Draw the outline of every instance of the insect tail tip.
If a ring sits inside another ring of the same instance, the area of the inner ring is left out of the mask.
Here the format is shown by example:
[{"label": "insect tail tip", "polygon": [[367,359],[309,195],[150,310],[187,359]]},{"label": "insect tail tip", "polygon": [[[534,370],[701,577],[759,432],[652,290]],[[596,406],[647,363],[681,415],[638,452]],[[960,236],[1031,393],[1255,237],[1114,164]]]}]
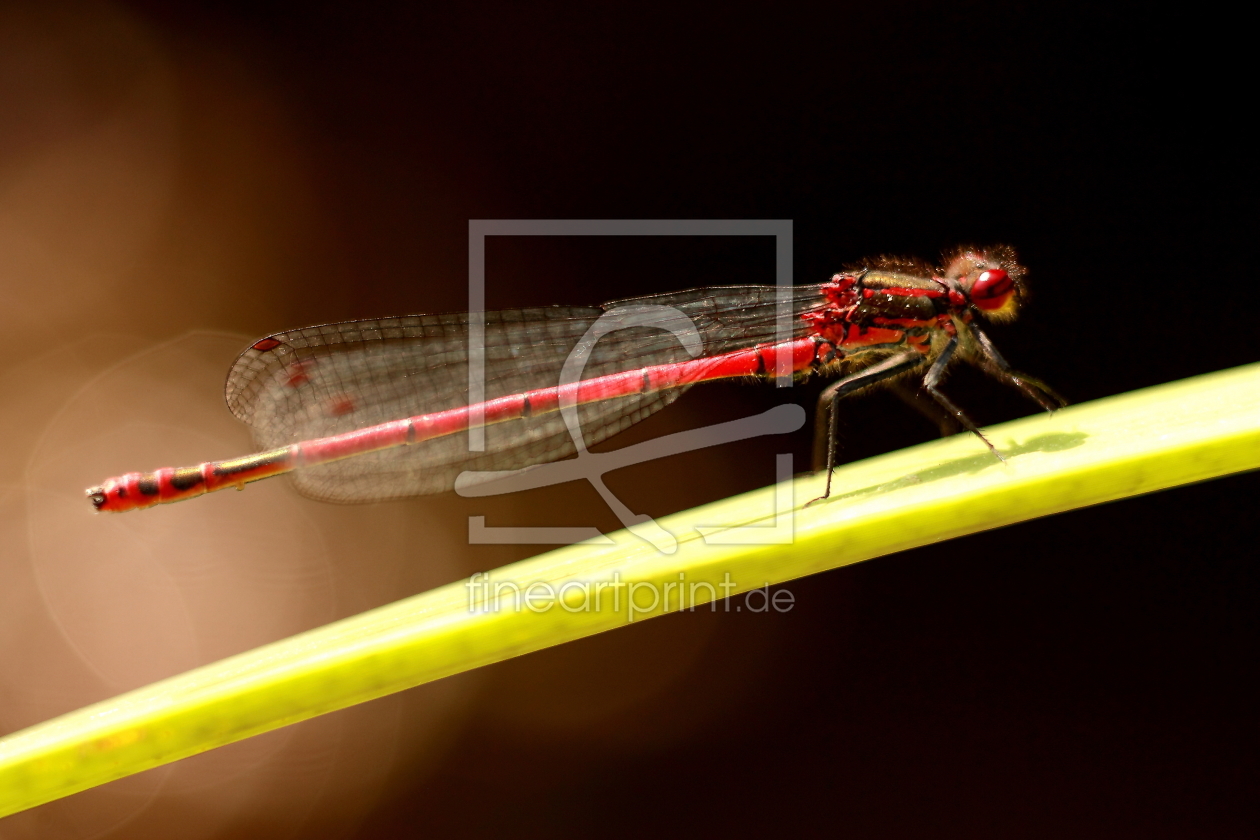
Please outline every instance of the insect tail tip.
[{"label": "insect tail tip", "polygon": [[86,489],[85,492],[86,497],[91,501],[94,511],[99,513],[107,502],[107,496],[102,486],[94,486]]}]

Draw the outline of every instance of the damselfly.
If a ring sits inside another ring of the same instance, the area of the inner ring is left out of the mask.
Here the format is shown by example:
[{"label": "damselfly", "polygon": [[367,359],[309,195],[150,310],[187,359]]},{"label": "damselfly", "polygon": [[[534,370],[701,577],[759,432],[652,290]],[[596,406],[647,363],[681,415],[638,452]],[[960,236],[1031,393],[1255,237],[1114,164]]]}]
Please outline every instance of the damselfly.
[{"label": "damselfly", "polygon": [[[1006,246],[987,249],[964,248],[948,255],[941,270],[913,259],[879,258],[836,274],[826,283],[788,288],[784,297],[775,286],[712,287],[612,302],[596,308],[551,307],[476,314],[424,315],[344,322],[277,333],[256,341],[242,353],[229,372],[225,399],[235,415],[249,425],[262,452],[245,457],[112,478],[86,492],[97,510],[122,511],[181,500],[296,470],[296,487],[306,496],[336,502],[375,501],[447,491],[465,470],[509,470],[564,458],[577,450],[561,409],[575,406],[584,442],[592,446],[675,400],[692,384],[732,377],[839,376],[820,396],[818,435],[826,441],[827,497],[836,460],[837,399],[882,383],[916,377],[927,397],[1002,457],[968,417],[938,387],[947,368],[959,359],[978,366],[1050,411],[1065,403],[1044,383],[1011,369],[984,331],[982,323],[1012,319],[1019,305],[1025,271]],[[470,391],[470,356],[480,371],[480,395]],[[787,335],[775,330],[781,304],[787,305]],[[568,380],[562,374],[576,357],[582,377]],[[481,448],[470,445],[470,427],[485,436]],[[480,334],[479,350],[470,354],[470,336]]]}]

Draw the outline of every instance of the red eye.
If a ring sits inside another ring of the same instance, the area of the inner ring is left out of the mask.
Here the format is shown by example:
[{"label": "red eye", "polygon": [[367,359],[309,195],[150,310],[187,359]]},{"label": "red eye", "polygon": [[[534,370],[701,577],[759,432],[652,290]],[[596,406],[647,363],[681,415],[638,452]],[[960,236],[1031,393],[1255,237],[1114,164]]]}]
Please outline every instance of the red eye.
[{"label": "red eye", "polygon": [[970,288],[970,297],[974,305],[981,310],[993,310],[1002,308],[1008,301],[1015,290],[1015,283],[1007,272],[1001,269],[987,269],[979,275]]}]

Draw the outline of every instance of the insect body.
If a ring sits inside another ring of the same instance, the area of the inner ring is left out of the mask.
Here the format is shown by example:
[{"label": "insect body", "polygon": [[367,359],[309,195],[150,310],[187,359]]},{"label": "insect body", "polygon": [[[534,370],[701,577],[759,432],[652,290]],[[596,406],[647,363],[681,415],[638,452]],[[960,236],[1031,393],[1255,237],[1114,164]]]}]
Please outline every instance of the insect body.
[{"label": "insect body", "polygon": [[[278,333],[258,340],[245,350],[229,372],[226,397],[230,409],[251,427],[262,451],[252,456],[111,478],[86,492],[97,510],[122,511],[185,499],[295,470],[298,490],[317,499],[346,502],[379,500],[446,491],[464,470],[506,470],[556,460],[577,451],[560,409],[575,406],[584,443],[593,445],[656,411],[697,382],[784,373],[838,376],[820,397],[818,433],[825,445],[828,496],[836,459],[837,399],[875,385],[917,377],[933,402],[1002,457],[972,421],[939,390],[947,366],[962,359],[1016,388],[1048,411],[1064,403],[1045,383],[1012,370],[985,333],[983,323],[1013,318],[1019,305],[1024,271],[1009,248],[963,248],[949,257],[942,271],[913,260],[881,258],[839,273],[826,283],[785,289],[763,286],[712,287],[612,302],[596,308],[555,307],[484,313],[484,373],[481,400],[470,399],[469,337],[472,315],[408,316],[324,325]],[[781,302],[791,311],[786,341],[777,329]],[[484,428],[485,449],[470,446],[470,425]],[[580,378],[564,379],[572,359],[580,359]]]}]

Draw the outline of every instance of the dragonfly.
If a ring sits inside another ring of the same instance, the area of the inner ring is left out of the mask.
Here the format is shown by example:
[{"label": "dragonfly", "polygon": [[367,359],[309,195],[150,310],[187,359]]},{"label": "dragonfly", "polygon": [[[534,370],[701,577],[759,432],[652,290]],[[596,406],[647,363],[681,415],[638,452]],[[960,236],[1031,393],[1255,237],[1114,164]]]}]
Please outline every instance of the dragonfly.
[{"label": "dragonfly", "polygon": [[[260,451],[248,456],[110,478],[85,492],[96,510],[120,512],[169,503],[291,472],[299,492],[314,499],[346,503],[380,501],[449,491],[463,472],[516,470],[573,456],[578,448],[563,412],[576,409],[581,442],[592,446],[663,408],[695,384],[714,380],[834,377],[819,398],[816,429],[827,477],[823,499],[829,497],[838,454],[839,399],[882,385],[917,381],[933,407],[979,438],[999,460],[1003,457],[973,421],[939,389],[948,367],[961,362],[976,366],[1050,412],[1067,403],[1045,383],[1011,368],[984,330],[987,323],[1013,320],[1025,294],[1025,271],[1010,246],[964,247],[944,256],[940,269],[914,258],[880,257],[847,268],[820,284],[779,288],[775,286],[720,286],[614,301],[598,307],[545,307],[470,314],[422,315],[350,321],[291,330],[260,338],[243,351],[228,373],[225,398],[231,412],[250,427]],[[483,370],[481,395],[470,398],[470,358]],[[591,337],[601,319],[626,315],[625,326]],[[561,373],[579,356],[581,377],[566,381]],[[479,355],[469,352],[475,326],[484,338]],[[789,330],[776,329],[785,305]]]}]

